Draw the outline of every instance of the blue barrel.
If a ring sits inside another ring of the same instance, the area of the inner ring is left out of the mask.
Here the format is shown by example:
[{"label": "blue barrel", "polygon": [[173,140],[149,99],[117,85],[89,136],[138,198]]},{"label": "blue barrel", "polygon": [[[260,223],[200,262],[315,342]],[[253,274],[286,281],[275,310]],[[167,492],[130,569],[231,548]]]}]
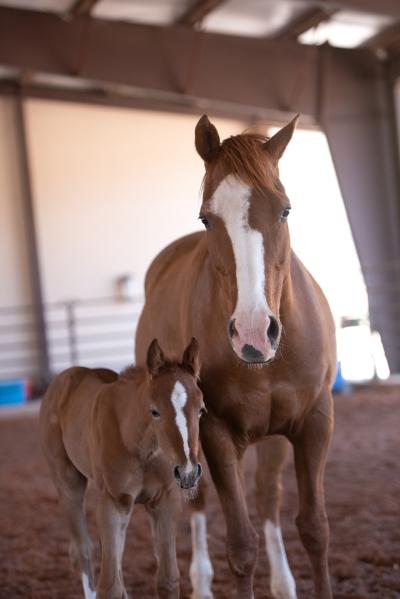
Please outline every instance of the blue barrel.
[{"label": "blue barrel", "polygon": [[15,405],[22,404],[26,401],[27,395],[27,382],[23,379],[17,379],[11,380],[0,381],[0,405]]},{"label": "blue barrel", "polygon": [[338,361],[336,376],[335,380],[333,384],[332,391],[335,393],[344,392],[346,389],[348,384],[343,377],[341,369],[341,365]]}]

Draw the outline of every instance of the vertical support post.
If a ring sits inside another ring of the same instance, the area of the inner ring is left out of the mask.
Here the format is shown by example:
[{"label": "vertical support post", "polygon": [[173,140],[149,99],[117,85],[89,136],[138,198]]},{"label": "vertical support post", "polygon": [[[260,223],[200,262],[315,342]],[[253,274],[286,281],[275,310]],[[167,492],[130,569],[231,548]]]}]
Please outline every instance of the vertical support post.
[{"label": "vertical support post", "polygon": [[70,301],[65,304],[66,308],[67,318],[67,325],[69,345],[70,356],[71,366],[76,366],[79,360],[78,357],[78,344],[76,327],[75,310],[75,301]]},{"label": "vertical support post", "polygon": [[17,139],[20,167],[21,184],[27,248],[29,263],[30,282],[31,286],[34,317],[36,337],[39,360],[39,371],[37,384],[41,387],[47,385],[51,377],[47,335],[46,328],[39,258],[31,181],[24,112],[24,100],[22,92],[18,89],[15,99],[15,116]]},{"label": "vertical support post", "polygon": [[373,329],[380,332],[391,372],[400,373],[400,325],[398,317],[398,307],[400,303],[400,183],[397,140],[395,135],[396,127],[393,106],[393,86],[389,83],[387,67],[370,51],[361,51],[353,56],[343,52],[333,52],[328,47],[324,53],[325,57],[323,105],[320,109],[322,124],[327,136],[364,277],[368,293],[370,317]]}]

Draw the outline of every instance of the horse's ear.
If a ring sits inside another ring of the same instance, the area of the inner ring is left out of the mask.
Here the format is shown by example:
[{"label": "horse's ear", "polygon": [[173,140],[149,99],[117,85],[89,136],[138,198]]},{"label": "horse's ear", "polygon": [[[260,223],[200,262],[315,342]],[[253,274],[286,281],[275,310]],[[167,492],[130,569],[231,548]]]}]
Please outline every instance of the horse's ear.
[{"label": "horse's ear", "polygon": [[220,138],[217,129],[208,119],[207,115],[203,115],[198,122],[195,129],[195,143],[196,149],[201,158],[207,163],[212,161],[218,154],[220,147]]},{"label": "horse's ear", "polygon": [[196,339],[193,337],[190,343],[185,350],[183,354],[181,365],[184,369],[188,370],[197,379],[199,378],[200,370],[200,366],[199,345]]},{"label": "horse's ear", "polygon": [[164,354],[156,338],[151,343],[148,349],[147,356],[147,368],[150,375],[152,377],[156,376],[165,365],[165,359]]},{"label": "horse's ear", "polygon": [[300,116],[298,113],[286,126],[281,129],[271,138],[265,142],[264,147],[275,163],[279,161],[283,154],[288,144],[291,139],[298,122]]}]

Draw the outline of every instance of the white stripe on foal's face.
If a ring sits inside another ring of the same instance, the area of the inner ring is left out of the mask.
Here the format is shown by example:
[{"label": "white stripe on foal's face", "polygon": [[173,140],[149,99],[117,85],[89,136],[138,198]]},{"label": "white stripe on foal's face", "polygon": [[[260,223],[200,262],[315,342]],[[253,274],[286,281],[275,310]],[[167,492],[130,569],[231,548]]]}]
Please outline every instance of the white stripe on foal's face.
[{"label": "white stripe on foal's face", "polygon": [[251,188],[234,175],[230,174],[219,184],[212,197],[210,203],[211,211],[222,219],[224,223],[232,244],[235,259],[237,288],[238,297],[234,313],[258,309],[264,309],[267,313],[271,313],[265,295],[265,273],[263,236],[260,232],[250,228],[249,223],[249,213]]},{"label": "white stripe on foal's face", "polygon": [[175,410],[175,419],[177,426],[182,438],[184,452],[187,460],[185,469],[188,473],[192,468],[190,461],[190,451],[188,441],[188,429],[187,420],[185,415],[183,409],[187,401],[187,393],[184,387],[180,381],[176,381],[171,396],[171,401]]}]

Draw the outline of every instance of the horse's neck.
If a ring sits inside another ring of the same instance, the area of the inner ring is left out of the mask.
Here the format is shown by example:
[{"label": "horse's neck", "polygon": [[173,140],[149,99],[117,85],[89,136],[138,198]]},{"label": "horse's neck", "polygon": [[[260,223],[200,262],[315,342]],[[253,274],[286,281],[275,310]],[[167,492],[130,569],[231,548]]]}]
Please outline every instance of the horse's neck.
[{"label": "horse's neck", "polygon": [[131,380],[123,381],[124,386],[121,390],[121,397],[115,407],[116,414],[121,436],[125,446],[130,452],[135,453],[139,451],[144,439],[148,439],[148,430],[151,424],[151,419],[148,408],[150,404],[148,394],[148,389],[145,374],[138,376]]}]

